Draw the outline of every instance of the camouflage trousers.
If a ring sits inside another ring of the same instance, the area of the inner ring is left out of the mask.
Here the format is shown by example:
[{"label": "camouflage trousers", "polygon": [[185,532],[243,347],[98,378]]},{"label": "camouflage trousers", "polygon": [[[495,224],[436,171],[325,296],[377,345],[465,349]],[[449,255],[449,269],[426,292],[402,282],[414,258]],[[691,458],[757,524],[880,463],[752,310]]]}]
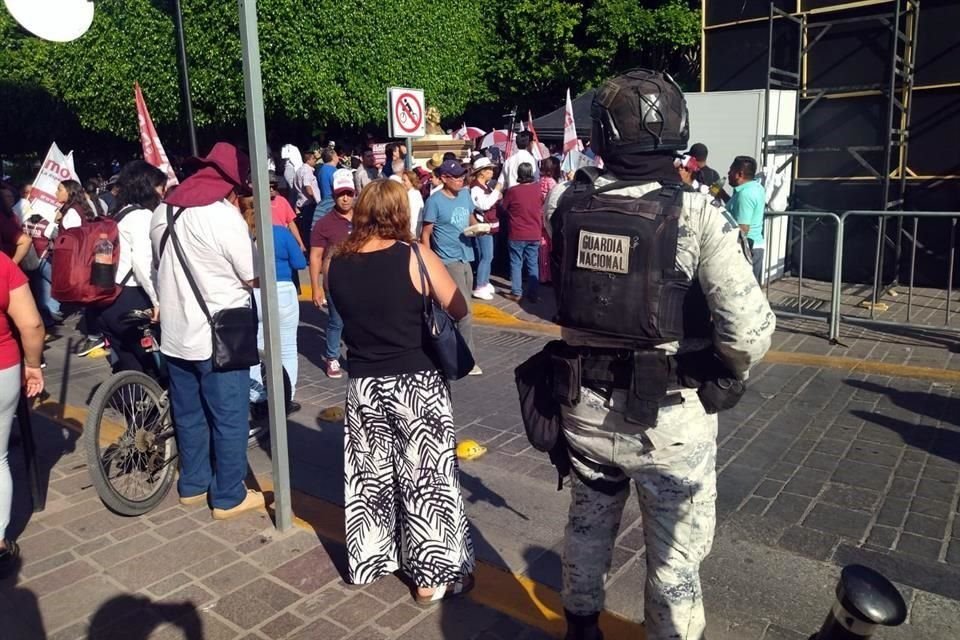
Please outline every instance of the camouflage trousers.
[{"label": "camouflage trousers", "polygon": [[634,481],[639,495],[647,567],[644,602],[646,639],[651,640],[699,640],[704,635],[705,621],[698,567],[712,547],[715,526],[717,417],[705,413],[694,390],[683,390],[683,404],[661,407],[656,428],[650,432],[636,434],[636,427],[623,421],[624,392],[615,391],[609,400],[583,387],[579,405],[563,409],[564,432],[578,456],[571,456],[576,471],[587,480],[623,481],[621,490],[610,493],[594,489],[573,473],[572,494],[563,555],[563,601],[565,609],[583,616],[604,609],[604,586],[629,489],[628,479]]}]

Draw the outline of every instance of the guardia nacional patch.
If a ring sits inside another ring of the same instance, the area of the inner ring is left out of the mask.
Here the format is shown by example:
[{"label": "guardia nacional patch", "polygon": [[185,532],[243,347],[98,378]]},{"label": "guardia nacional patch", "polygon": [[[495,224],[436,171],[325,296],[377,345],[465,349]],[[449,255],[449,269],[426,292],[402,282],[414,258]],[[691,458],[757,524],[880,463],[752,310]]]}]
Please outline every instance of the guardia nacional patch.
[{"label": "guardia nacional patch", "polygon": [[625,274],[629,273],[630,238],[626,236],[596,233],[580,229],[576,267],[605,272]]}]

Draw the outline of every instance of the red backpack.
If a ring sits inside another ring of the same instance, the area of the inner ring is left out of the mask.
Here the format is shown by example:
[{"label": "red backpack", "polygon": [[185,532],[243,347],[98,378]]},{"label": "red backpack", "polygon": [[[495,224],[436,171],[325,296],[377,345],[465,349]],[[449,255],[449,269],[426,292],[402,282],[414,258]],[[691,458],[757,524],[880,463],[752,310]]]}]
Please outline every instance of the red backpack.
[{"label": "red backpack", "polygon": [[[103,288],[92,283],[92,273],[95,255],[95,248],[102,234],[113,244],[112,263],[116,269],[120,253],[118,223],[123,216],[136,207],[127,207],[113,217],[100,217],[93,220],[84,220],[81,226],[60,231],[53,243],[52,256],[52,273],[51,296],[59,302],[75,303],[87,305],[106,306],[112,303],[122,290],[123,284],[115,285],[111,288]],[[124,284],[132,273],[132,269],[123,279]]]}]

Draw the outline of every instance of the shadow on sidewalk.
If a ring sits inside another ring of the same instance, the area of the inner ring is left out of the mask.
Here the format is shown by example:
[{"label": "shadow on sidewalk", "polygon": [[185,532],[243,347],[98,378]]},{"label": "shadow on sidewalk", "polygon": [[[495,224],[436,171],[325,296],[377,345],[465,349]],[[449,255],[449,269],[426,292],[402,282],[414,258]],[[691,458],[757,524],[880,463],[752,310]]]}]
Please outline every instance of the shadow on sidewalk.
[{"label": "shadow on sidewalk", "polygon": [[37,596],[30,590],[16,586],[19,574],[22,567],[22,558],[18,558],[11,565],[0,570],[0,619],[3,623],[2,638],[30,638],[43,639],[47,638],[42,617],[39,608]]},{"label": "shadow on sidewalk", "polygon": [[[36,464],[40,482],[40,496],[47,496],[51,472],[62,457],[75,451],[79,435],[75,430],[65,428],[38,412],[31,412],[31,420],[36,449]],[[15,540],[25,529],[33,514],[33,502],[30,489],[30,482],[24,457],[24,449],[19,436],[19,424],[14,424],[13,431],[18,437],[11,441],[8,459],[13,480],[13,499],[11,517],[7,530],[7,537]]]},{"label": "shadow on sidewalk", "polygon": [[906,391],[865,381],[847,380],[846,384],[854,388],[874,393],[884,394],[897,407],[934,420],[942,420],[952,426],[954,430],[910,422],[874,411],[853,410],[851,414],[861,419],[889,430],[900,437],[903,443],[955,463],[960,463],[960,433],[955,429],[960,428],[960,399],[926,392]]},{"label": "shadow on sidewalk", "polygon": [[94,614],[90,622],[86,640],[146,640],[161,626],[180,628],[183,640],[204,640],[203,623],[193,602],[167,603],[157,603],[144,596],[131,594],[125,594],[113,598],[102,605]]}]

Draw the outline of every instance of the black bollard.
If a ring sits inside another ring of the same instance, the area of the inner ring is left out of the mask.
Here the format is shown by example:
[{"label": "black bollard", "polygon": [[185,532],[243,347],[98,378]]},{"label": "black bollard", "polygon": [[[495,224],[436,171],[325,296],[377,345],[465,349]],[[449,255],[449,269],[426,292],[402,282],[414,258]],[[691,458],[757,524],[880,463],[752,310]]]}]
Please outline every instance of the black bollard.
[{"label": "black bollard", "polygon": [[40,478],[35,443],[30,415],[29,402],[23,390],[20,395],[16,416],[20,431],[21,445],[24,455],[34,512],[42,512],[45,507],[45,497]]},{"label": "black bollard", "polygon": [[860,640],[869,638],[874,634],[878,627],[885,626],[889,627],[898,626],[906,620],[907,607],[901,595],[893,584],[878,572],[860,565],[849,565],[843,569],[836,590],[837,598],[821,629],[809,640]]}]

